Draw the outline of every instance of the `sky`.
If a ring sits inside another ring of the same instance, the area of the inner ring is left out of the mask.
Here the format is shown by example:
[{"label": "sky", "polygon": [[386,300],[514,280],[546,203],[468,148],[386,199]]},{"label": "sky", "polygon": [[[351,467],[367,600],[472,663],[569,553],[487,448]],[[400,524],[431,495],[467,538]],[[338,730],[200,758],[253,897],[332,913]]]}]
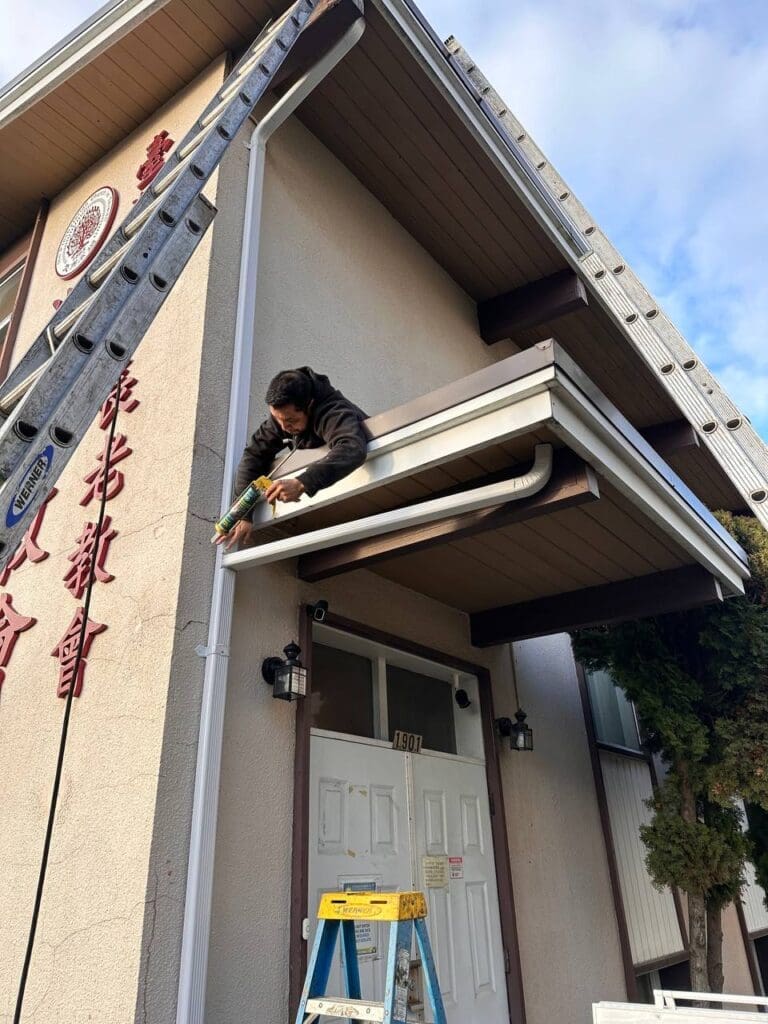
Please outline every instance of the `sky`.
[{"label": "sky", "polygon": [[[456,36],[593,216],[764,438],[768,438],[768,264],[765,255],[768,232],[768,0],[527,0],[420,0],[420,7],[442,37]],[[10,79],[102,5],[84,0],[35,0],[36,19],[16,18],[17,0],[0,0],[3,30],[0,40],[0,83]]]}]

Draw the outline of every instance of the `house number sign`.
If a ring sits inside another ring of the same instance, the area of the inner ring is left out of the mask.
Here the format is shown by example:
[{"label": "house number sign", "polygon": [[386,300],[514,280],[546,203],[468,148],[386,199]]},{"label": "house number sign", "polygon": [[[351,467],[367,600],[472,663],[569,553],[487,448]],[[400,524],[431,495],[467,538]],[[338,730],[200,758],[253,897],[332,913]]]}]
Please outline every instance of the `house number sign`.
[{"label": "house number sign", "polygon": [[422,735],[399,730],[395,730],[393,740],[393,749],[413,753],[420,753],[422,746]]}]

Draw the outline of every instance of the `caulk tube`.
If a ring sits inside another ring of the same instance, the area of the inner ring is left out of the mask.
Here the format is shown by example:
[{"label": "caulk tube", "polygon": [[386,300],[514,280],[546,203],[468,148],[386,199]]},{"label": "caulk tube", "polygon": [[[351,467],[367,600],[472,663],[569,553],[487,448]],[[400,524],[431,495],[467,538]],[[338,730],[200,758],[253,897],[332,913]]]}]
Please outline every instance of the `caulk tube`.
[{"label": "caulk tube", "polygon": [[[250,483],[220,520],[214,524],[214,528],[218,536],[226,535],[233,528],[236,523],[251,511],[258,502],[262,499],[273,482],[268,478],[263,476]],[[212,543],[216,542],[217,536],[212,537]]]},{"label": "caulk tube", "polygon": [[[272,484],[273,480],[265,476],[261,476],[251,482],[221,519],[214,526],[216,535],[211,539],[211,543],[215,543],[218,536],[226,535],[240,519],[250,512],[261,499]],[[273,468],[271,472],[274,475],[294,452],[296,448],[296,441],[288,441],[289,451]]]}]

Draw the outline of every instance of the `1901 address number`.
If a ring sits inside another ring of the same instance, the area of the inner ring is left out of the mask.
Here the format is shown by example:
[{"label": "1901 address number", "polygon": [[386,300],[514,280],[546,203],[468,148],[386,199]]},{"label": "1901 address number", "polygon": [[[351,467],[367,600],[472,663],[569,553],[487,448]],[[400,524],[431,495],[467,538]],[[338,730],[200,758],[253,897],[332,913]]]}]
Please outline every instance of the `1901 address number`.
[{"label": "1901 address number", "polygon": [[418,734],[397,730],[395,730],[393,740],[393,749],[413,753],[420,753],[422,745],[422,736]]}]

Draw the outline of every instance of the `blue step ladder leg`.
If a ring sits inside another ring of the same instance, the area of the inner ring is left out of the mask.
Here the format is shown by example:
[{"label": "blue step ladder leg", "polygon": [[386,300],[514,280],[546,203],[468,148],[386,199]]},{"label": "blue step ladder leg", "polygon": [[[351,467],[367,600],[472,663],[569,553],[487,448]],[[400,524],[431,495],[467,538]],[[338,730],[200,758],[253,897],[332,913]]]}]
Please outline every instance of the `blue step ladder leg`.
[{"label": "blue step ladder leg", "polygon": [[342,920],[341,924],[345,985],[347,997],[351,999],[361,999],[361,989],[355,927],[355,922],[351,920]]},{"label": "blue step ladder leg", "polygon": [[401,920],[391,922],[384,1002],[384,1024],[406,1024],[407,1017],[411,954],[413,930],[413,920]]},{"label": "blue step ladder leg", "polygon": [[444,1006],[425,920],[424,918],[417,918],[414,922],[418,949],[422,964],[427,994],[434,1018],[434,1024],[447,1024]]},{"label": "blue step ladder leg", "polygon": [[304,986],[296,1019],[296,1024],[303,1024],[306,1013],[306,1006],[308,999],[325,994],[332,964],[340,924],[339,920],[319,919],[312,953],[309,962]]}]

